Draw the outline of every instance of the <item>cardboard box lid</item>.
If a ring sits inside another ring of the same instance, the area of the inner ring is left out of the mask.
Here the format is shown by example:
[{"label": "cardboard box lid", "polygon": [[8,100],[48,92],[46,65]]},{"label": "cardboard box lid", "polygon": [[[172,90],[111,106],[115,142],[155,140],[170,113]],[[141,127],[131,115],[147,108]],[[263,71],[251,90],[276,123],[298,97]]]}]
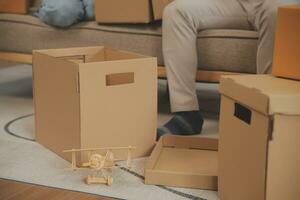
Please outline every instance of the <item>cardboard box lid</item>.
[{"label": "cardboard box lid", "polygon": [[253,109],[266,115],[282,114],[291,115],[300,115],[300,82],[292,80],[279,78],[274,77],[270,75],[231,75],[229,76],[222,76],[220,84],[220,88],[219,90],[221,94],[229,97]]},{"label": "cardboard box lid", "polygon": [[152,152],[145,168],[145,184],[154,184],[178,187],[186,187],[208,189],[217,189],[218,163],[218,139],[197,137],[168,135],[161,137],[159,141]]}]

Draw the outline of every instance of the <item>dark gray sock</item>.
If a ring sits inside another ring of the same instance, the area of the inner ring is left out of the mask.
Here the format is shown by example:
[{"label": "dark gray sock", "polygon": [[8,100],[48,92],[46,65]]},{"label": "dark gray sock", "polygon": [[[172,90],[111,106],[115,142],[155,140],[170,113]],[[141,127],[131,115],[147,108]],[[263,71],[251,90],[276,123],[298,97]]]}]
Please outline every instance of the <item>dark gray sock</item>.
[{"label": "dark gray sock", "polygon": [[179,112],[175,113],[174,117],[164,125],[164,126],[157,129],[157,139],[163,135],[167,134],[182,135],[191,135],[198,134],[201,132],[203,124],[203,118],[200,112],[198,111],[187,111],[183,112]]}]

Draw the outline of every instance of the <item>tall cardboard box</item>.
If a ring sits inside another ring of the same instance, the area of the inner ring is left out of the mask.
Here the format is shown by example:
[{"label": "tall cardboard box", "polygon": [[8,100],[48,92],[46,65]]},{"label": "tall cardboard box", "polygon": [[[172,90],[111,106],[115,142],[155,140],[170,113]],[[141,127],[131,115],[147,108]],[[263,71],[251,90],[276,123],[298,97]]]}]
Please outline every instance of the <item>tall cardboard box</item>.
[{"label": "tall cardboard box", "polygon": [[293,200],[299,200],[300,196],[300,154],[300,86],[300,82],[278,78],[267,75],[242,75],[240,76],[227,76],[221,79],[220,91],[222,95],[221,100],[219,152],[219,194],[221,200],[280,200],[284,199]]},{"label": "tall cardboard box", "polygon": [[295,6],[284,6],[279,8],[278,12],[277,23],[275,44],[273,65],[272,74],[276,76],[283,77],[300,80],[300,36],[299,38],[300,32],[300,5]]},{"label": "tall cardboard box", "polygon": [[22,14],[26,14],[28,12],[29,4],[29,0],[0,0],[0,13],[11,13]]},{"label": "tall cardboard box", "polygon": [[[136,146],[137,148],[133,152],[133,157],[148,156],[155,144],[156,132],[157,108],[157,63],[156,58],[144,56],[132,53],[101,47],[88,47],[84,48],[78,48],[43,50],[33,51],[33,64],[34,96],[36,127],[36,137],[37,141],[67,160],[71,160],[72,156],[61,152],[66,149],[84,148]],[[115,157],[123,159],[127,152],[116,152]]]},{"label": "tall cardboard box", "polygon": [[95,11],[96,21],[100,23],[148,23],[152,21],[153,20],[151,4],[150,0],[95,0]]},{"label": "tall cardboard box", "polygon": [[154,17],[155,20],[159,20],[162,19],[164,9],[167,5],[173,1],[175,0],[152,0],[153,13]]}]

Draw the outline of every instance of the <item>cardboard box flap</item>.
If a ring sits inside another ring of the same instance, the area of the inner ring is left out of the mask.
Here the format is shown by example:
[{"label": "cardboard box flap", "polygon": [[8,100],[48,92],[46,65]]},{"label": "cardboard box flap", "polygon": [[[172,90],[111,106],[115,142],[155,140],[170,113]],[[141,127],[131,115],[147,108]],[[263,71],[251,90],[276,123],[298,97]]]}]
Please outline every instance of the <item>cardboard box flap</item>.
[{"label": "cardboard box flap", "polygon": [[69,62],[67,60],[57,59],[55,57],[45,54],[45,50],[41,51],[34,51],[33,56],[33,89],[35,113],[35,122],[36,140],[59,155],[68,160],[71,160],[71,154],[62,154],[63,149],[80,148],[80,139],[79,135],[80,129],[80,120],[79,115],[80,111],[79,106],[79,96],[77,92],[77,87],[75,78],[78,73],[78,68],[75,63]]},{"label": "cardboard box flap", "polygon": [[242,104],[251,108],[266,115],[282,114],[291,115],[300,115],[300,82],[292,80],[278,78],[268,75],[248,75],[236,76],[232,75],[230,76],[223,76],[221,80],[220,89],[220,93],[231,98],[236,100]]},{"label": "cardboard box flap", "polygon": [[92,47],[87,47],[69,48],[53,49],[37,50],[33,50],[33,54],[35,52],[37,52],[49,55],[50,56],[58,58],[62,58],[66,57],[66,58],[70,57],[70,59],[74,58],[81,59],[85,59],[81,57],[88,57],[93,56],[99,54],[103,54],[103,52],[105,48],[102,46],[96,46]]}]

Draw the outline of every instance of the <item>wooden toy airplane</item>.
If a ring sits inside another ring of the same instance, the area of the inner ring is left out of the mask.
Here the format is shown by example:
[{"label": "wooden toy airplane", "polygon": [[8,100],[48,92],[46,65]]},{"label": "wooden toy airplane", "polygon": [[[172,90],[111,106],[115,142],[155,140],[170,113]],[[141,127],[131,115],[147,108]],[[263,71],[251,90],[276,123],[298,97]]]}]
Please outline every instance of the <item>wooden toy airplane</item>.
[{"label": "wooden toy airplane", "polygon": [[[102,184],[106,184],[110,186],[113,182],[113,178],[110,176],[105,174],[103,170],[107,170],[111,171],[115,166],[116,168],[116,161],[120,161],[122,159],[115,159],[112,151],[115,150],[127,150],[127,167],[130,168],[132,167],[132,150],[137,148],[135,147],[130,146],[126,147],[121,147],[101,148],[79,149],[64,150],[63,152],[68,153],[72,153],[72,157],[71,168],[73,171],[77,169],[76,157],[76,153],[85,152],[89,153],[88,154],[88,162],[82,164],[82,167],[87,167],[96,171],[92,174],[87,176],[86,181],[87,184],[97,183]],[[98,153],[92,153],[99,150],[103,150],[106,151],[105,155],[102,155]]]}]

